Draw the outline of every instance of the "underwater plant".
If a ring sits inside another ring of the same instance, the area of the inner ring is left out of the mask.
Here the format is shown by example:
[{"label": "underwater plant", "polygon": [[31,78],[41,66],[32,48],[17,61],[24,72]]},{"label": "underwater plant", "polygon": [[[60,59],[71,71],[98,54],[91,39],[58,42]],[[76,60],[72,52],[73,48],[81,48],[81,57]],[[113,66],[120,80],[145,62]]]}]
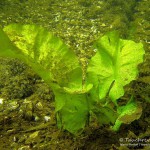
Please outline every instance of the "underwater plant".
[{"label": "underwater plant", "polygon": [[83,69],[78,60],[77,56],[58,38],[41,27],[33,25],[28,25],[12,24],[0,29],[0,57],[7,57],[16,58],[26,63],[50,86],[54,93],[55,97],[55,108],[58,127],[67,130],[72,133],[76,134],[83,130],[88,121],[90,116],[94,113],[96,116],[100,124],[114,124],[111,128],[112,130],[117,131],[122,123],[130,124],[133,121],[139,118],[142,112],[141,106],[131,97],[126,104],[120,106],[118,103],[118,99],[124,95],[124,86],[128,84],[133,80],[135,80],[138,74],[137,65],[143,62],[144,49],[142,43],[136,43],[133,41],[120,39],[117,32],[111,32],[98,39],[92,47],[96,49],[96,53],[89,61],[86,73],[85,81],[83,83]]}]

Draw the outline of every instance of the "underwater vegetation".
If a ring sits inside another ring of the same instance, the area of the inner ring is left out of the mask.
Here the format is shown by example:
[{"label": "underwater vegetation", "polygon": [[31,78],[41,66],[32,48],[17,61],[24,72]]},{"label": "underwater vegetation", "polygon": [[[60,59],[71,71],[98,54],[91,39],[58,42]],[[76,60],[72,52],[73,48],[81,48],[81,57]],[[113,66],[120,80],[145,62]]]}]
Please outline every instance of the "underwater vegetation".
[{"label": "underwater vegetation", "polygon": [[133,80],[135,80],[138,74],[137,65],[143,62],[144,49],[142,44],[129,40],[120,39],[117,32],[110,32],[101,37],[93,44],[93,49],[97,53],[88,61],[86,73],[74,52],[69,49],[66,44],[43,28],[35,25],[29,25],[11,24],[0,30],[0,56],[5,57],[16,58],[28,64],[50,87],[53,91],[55,96],[55,109],[57,120],[57,124],[59,128],[66,130],[74,134],[80,133],[89,122],[93,114],[96,116],[100,124],[111,124],[111,130],[118,131],[122,123],[129,124],[140,117],[142,113],[142,109],[139,103],[134,99],[134,95],[124,103],[120,103],[119,99],[124,95],[124,86],[128,84]]}]

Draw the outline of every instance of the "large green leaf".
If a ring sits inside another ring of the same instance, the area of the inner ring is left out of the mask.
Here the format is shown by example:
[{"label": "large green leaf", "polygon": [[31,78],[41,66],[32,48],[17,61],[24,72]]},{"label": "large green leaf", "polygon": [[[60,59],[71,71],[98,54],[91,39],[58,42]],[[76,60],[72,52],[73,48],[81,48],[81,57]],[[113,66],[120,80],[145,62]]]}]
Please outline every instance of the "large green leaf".
[{"label": "large green leaf", "polygon": [[[84,129],[85,126],[89,116],[89,105],[87,99],[87,94],[86,94],[88,91],[72,93],[68,93],[67,91],[60,89],[56,89],[58,90],[54,90],[55,98],[56,109],[57,115],[57,123],[59,127],[67,130],[71,133],[76,134],[80,131]],[[88,90],[90,90],[89,88]]]},{"label": "large green leaf", "polygon": [[87,93],[92,89],[92,85],[90,83],[86,88],[75,90],[67,88],[58,88],[54,90],[55,100],[55,110],[57,114],[57,124],[59,128],[62,128],[67,130],[71,133],[76,134],[83,130],[87,122],[89,116],[90,106],[89,102],[87,98]]},{"label": "large green leaf", "polygon": [[[88,82],[92,82],[94,84],[94,88],[91,93],[91,94],[95,100],[101,99],[105,98],[109,90],[109,96],[115,104],[117,99],[124,95],[124,91],[123,86],[124,86],[129,83],[136,78],[137,74],[138,74],[137,65],[143,61],[143,56],[144,52],[143,45],[140,43],[136,43],[130,40],[127,40],[119,39],[118,34],[115,32],[111,32],[105,35],[96,42],[95,47],[97,51],[96,55],[90,60],[87,72],[88,80]],[[95,91],[99,91],[99,96],[97,96]]]},{"label": "large green leaf", "polygon": [[38,27],[34,25],[20,25],[14,24],[8,26],[4,28],[4,31],[0,29],[0,56],[4,57],[8,57],[17,58],[23,61],[32,67],[52,88],[55,95],[55,100],[58,126],[69,131],[74,134],[78,132],[79,130],[83,129],[86,123],[89,111],[89,107],[86,96],[87,92],[92,88],[92,84],[82,86],[82,70],[77,58],[74,53],[70,50],[68,48],[62,41],[51,34],[41,27]]},{"label": "large green leaf", "polygon": [[[41,27],[33,25],[23,25],[14,24],[7,26],[4,29],[4,33],[2,30],[0,33],[0,56],[13,57],[20,59],[31,66],[42,78],[52,86],[55,82],[58,86],[77,89],[81,89],[82,85],[82,70],[79,64],[78,60],[73,51],[69,50],[67,46],[58,38],[54,36],[46,30]],[[2,46],[5,45],[5,47]]]}]

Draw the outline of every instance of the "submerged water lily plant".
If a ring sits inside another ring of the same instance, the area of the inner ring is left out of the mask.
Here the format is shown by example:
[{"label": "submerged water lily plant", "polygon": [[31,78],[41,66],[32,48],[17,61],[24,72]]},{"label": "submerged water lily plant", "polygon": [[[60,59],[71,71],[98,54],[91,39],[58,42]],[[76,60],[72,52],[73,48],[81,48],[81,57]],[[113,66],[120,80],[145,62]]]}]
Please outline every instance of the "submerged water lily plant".
[{"label": "submerged water lily plant", "polygon": [[12,24],[0,29],[0,57],[6,57],[17,58],[32,67],[35,72],[51,87],[55,95],[55,108],[57,119],[57,123],[58,127],[67,130],[72,133],[75,134],[83,130],[88,121],[91,114],[95,114],[100,124],[113,124],[112,130],[118,131],[122,123],[130,124],[133,121],[139,118],[142,112],[141,106],[131,97],[126,104],[120,106],[118,103],[118,99],[124,95],[124,86],[128,84],[133,80],[135,80],[138,74],[137,65],[143,62],[144,49],[142,43],[136,43],[133,41],[120,39],[117,32],[112,32],[108,33],[101,38],[100,38],[95,42],[94,47],[97,51],[95,55],[91,59],[87,68],[85,82],[83,82],[83,70],[76,55],[58,38],[41,27],[33,25],[28,25]]}]

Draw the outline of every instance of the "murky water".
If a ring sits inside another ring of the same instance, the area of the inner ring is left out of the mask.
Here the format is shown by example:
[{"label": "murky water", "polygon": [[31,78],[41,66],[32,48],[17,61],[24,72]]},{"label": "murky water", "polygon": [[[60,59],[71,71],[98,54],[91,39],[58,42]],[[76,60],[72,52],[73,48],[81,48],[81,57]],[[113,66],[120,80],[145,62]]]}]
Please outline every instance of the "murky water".
[{"label": "murky water", "polygon": [[[33,24],[41,26],[47,29],[47,30],[63,40],[76,54],[83,65],[95,54],[92,48],[94,41],[107,32],[115,30],[119,31],[121,38],[130,39],[136,42],[142,42],[146,51],[145,58],[145,62],[139,67],[140,75],[137,81],[131,85],[131,89],[127,89],[128,94],[124,96],[127,96],[134,93],[137,98],[143,105],[143,113],[145,113],[140,120],[128,127],[123,127],[124,131],[116,135],[115,139],[110,140],[110,144],[101,143],[104,139],[108,140],[113,133],[109,132],[110,136],[105,137],[105,130],[101,131],[97,131],[103,135],[101,139],[96,133],[98,128],[97,124],[93,123],[91,129],[84,132],[79,138],[75,139],[68,133],[60,133],[55,123],[54,106],[54,96],[51,90],[43,82],[40,77],[35,74],[32,69],[17,60],[0,58],[0,127],[1,143],[0,149],[5,150],[13,149],[16,150],[40,149],[46,150],[50,149],[54,150],[61,149],[59,150],[88,149],[119,149],[119,137],[131,136],[135,135],[137,139],[140,133],[141,138],[149,137],[149,126],[150,122],[149,117],[149,103],[143,104],[150,101],[150,56],[150,1],[148,0],[67,0],[6,0],[4,1],[0,0],[0,27],[2,28],[12,23],[23,24]],[[127,133],[130,129],[131,133]]]}]

